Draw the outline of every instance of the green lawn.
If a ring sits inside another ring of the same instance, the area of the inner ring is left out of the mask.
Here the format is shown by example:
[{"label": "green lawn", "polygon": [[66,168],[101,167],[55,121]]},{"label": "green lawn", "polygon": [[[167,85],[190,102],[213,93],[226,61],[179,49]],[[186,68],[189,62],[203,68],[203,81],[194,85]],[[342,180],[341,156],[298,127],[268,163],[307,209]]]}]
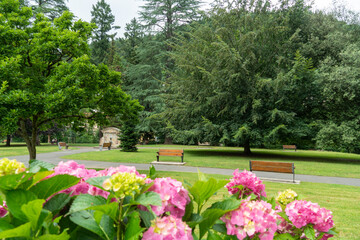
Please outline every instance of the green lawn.
[{"label": "green lawn", "polygon": [[[336,237],[330,239],[347,240],[353,240],[359,238],[360,223],[359,218],[360,206],[359,202],[360,196],[360,188],[358,187],[347,186],[328,184],[309,183],[303,182],[300,184],[286,184],[269,182],[265,182],[267,196],[270,197],[275,196],[279,191],[283,191],[290,188],[297,192],[303,200],[307,200],[318,203],[321,207],[325,207],[333,212],[335,225],[340,234]],[[197,178],[197,174],[191,173],[157,172],[159,177],[171,177],[182,181],[186,180],[187,182],[194,183]],[[212,201],[220,200],[223,195],[227,193],[227,189],[220,190],[216,196],[212,197]],[[230,176],[214,175],[206,175],[209,177],[213,177],[219,179],[229,179]],[[138,171],[142,173],[149,173],[146,171]]]},{"label": "green lawn", "polygon": [[[222,147],[201,147],[175,146],[167,146],[167,147],[184,149],[184,160],[187,166],[212,167],[234,169],[238,168],[243,169],[249,169],[249,160],[277,161],[288,162],[295,162],[296,174],[302,174],[326,176],[346,177],[353,178],[360,178],[360,155],[334,152],[310,151],[288,151],[278,150],[252,149],[253,154],[249,156],[244,155],[242,151],[238,148]],[[156,160],[156,153],[160,146],[145,148],[139,148],[138,152],[128,153],[116,150],[69,155],[63,158],[77,160],[90,160],[116,162],[149,163]],[[180,161],[180,157],[160,157],[160,161]]]},{"label": "green lawn", "polygon": [[[27,149],[26,145],[22,144],[12,144],[12,146],[8,147],[7,147],[3,144],[1,144],[0,147],[0,158],[11,156],[27,155],[29,154]],[[36,147],[37,151],[37,153],[44,153],[51,152],[60,151],[57,145],[43,144],[40,146]],[[71,149],[71,148],[72,147],[68,148]]]}]

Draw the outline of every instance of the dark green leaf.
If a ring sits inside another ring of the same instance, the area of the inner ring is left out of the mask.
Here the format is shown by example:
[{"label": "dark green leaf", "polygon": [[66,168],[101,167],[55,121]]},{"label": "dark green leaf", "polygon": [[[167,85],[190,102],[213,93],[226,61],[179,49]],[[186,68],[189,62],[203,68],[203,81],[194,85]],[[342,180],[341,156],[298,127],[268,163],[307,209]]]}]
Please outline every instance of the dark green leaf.
[{"label": "dark green leaf", "polygon": [[10,229],[14,228],[14,226],[9,223],[4,219],[0,218],[0,232]]},{"label": "dark green leaf", "polygon": [[158,193],[152,192],[147,192],[138,196],[132,203],[133,205],[137,205],[150,206],[148,205],[160,206],[162,205],[162,201],[160,196]]},{"label": "dark green leaf", "polygon": [[74,176],[68,175],[57,175],[52,177],[45,180],[41,181],[29,189],[31,191],[35,193],[39,198],[46,199],[59,191],[67,189],[75,185],[79,182],[80,179]]},{"label": "dark green leaf", "polygon": [[207,240],[223,240],[223,238],[217,234],[212,232],[213,231],[209,231],[208,234]]},{"label": "dark green leaf", "polygon": [[185,222],[189,220],[192,214],[194,209],[194,205],[192,199],[186,206],[185,213],[182,219]]},{"label": "dark green leaf", "polygon": [[106,200],[104,197],[100,196],[95,196],[87,194],[83,194],[76,197],[71,206],[70,210],[68,214],[71,214],[75,212],[84,210],[90,207],[101,205],[105,205],[106,204]]},{"label": "dark green leaf", "polygon": [[314,240],[315,238],[315,233],[314,229],[312,225],[309,225],[305,226],[304,232],[306,237],[311,240]]},{"label": "dark green leaf", "polygon": [[37,199],[32,201],[31,201],[21,206],[21,209],[22,211],[26,216],[28,220],[31,224],[32,230],[35,232],[37,229],[38,220],[40,216],[40,214],[42,210],[43,204],[46,201],[42,199]]},{"label": "dark green leaf", "polygon": [[29,163],[29,168],[30,172],[35,173],[41,171],[49,171],[54,169],[55,165],[51,163],[37,160],[30,160]]},{"label": "dark green leaf", "polygon": [[16,174],[1,176],[0,179],[0,189],[3,190],[11,190],[15,189],[21,184],[29,180],[34,174],[32,173],[18,173],[20,174]]},{"label": "dark green leaf", "polygon": [[33,193],[28,191],[22,190],[14,190],[6,192],[6,199],[8,208],[12,215],[16,218],[24,222],[27,218],[25,214],[21,211],[21,207],[31,201],[37,199],[36,195]]},{"label": "dark green leaf", "polygon": [[199,225],[200,231],[200,238],[202,238],[206,233],[214,224],[214,223],[228,211],[219,209],[208,209],[202,214],[203,220]]},{"label": "dark green leaf", "polygon": [[229,198],[219,202],[215,202],[210,208],[211,209],[231,210],[234,210],[240,207],[241,201],[242,200],[233,198]]},{"label": "dark green leaf", "polygon": [[69,194],[61,193],[59,194],[57,194],[47,201],[44,206],[44,209],[46,209],[53,213],[54,215],[60,211],[71,199],[71,197]]},{"label": "dark green leaf", "polygon": [[126,226],[125,239],[128,240],[138,240],[140,236],[144,229],[140,226],[140,217],[139,212],[133,211],[129,218],[131,218]]},{"label": "dark green leaf", "polygon": [[15,228],[7,230],[0,232],[0,238],[4,238],[21,237],[31,237],[31,223],[28,222]]},{"label": "dark green leaf", "polygon": [[41,236],[41,237],[35,239],[38,240],[51,240],[49,239],[54,240],[66,240],[70,239],[70,234],[69,236],[66,230],[65,231],[60,234],[61,235],[46,234]]},{"label": "dark green leaf", "polygon": [[117,202],[112,202],[104,205],[100,205],[89,207],[86,209],[92,210],[96,210],[101,212],[109,216],[115,221],[117,221],[117,217],[119,212],[119,203]]},{"label": "dark green leaf", "polygon": [[[72,214],[71,214],[70,218],[73,222],[82,227],[97,234],[98,235],[103,239],[109,240],[114,238],[115,234],[115,229],[113,226],[114,222],[112,221],[110,217],[102,213],[100,215],[98,211],[95,217],[95,211],[91,210],[85,210],[83,211],[76,212]],[[99,216],[101,216],[101,217],[99,222]]]},{"label": "dark green leaf", "polygon": [[150,178],[154,180],[155,179],[157,174],[156,171],[155,167],[152,165],[151,165],[149,169],[149,178]]},{"label": "dark green leaf", "polygon": [[140,216],[144,223],[146,228],[149,228],[151,225],[151,221],[156,217],[152,212],[139,210]]}]

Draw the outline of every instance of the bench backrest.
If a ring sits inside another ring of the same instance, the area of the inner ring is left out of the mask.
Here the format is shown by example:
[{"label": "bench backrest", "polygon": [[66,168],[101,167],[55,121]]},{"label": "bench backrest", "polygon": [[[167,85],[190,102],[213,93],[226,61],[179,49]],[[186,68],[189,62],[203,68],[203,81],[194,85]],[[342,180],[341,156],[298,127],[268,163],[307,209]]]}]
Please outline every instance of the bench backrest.
[{"label": "bench backrest", "polygon": [[183,150],[177,149],[160,149],[159,148],[158,155],[169,156],[183,156],[184,152]]},{"label": "bench backrest", "polygon": [[103,143],[103,147],[111,147],[111,143],[112,145],[111,141],[110,143]]},{"label": "bench backrest", "polygon": [[296,149],[296,145],[283,145],[283,148],[286,149]]},{"label": "bench backrest", "polygon": [[59,142],[58,145],[61,146],[66,146],[66,142]]},{"label": "bench backrest", "polygon": [[271,172],[290,173],[294,173],[294,168],[295,170],[294,163],[275,162],[259,161],[251,161],[250,159],[250,170],[253,171],[262,171]]}]

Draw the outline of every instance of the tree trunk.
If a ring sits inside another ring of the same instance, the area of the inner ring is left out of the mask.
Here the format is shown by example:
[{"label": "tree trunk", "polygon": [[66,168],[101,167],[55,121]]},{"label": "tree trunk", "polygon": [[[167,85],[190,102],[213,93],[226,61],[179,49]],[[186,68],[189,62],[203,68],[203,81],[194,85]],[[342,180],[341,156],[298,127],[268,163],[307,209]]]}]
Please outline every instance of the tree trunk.
[{"label": "tree trunk", "polygon": [[20,122],[21,134],[24,139],[26,143],[29,154],[29,160],[36,159],[36,147],[37,133],[36,120],[33,123],[31,138],[28,136],[26,127],[25,120],[20,120]]},{"label": "tree trunk", "polygon": [[172,139],[171,137],[167,136],[165,136],[165,140],[164,144],[169,144],[169,145],[173,144]]},{"label": "tree trunk", "polygon": [[9,147],[10,147],[11,139],[11,135],[7,135],[6,146]]},{"label": "tree trunk", "polygon": [[244,154],[247,155],[251,155],[250,145],[250,141],[251,140],[247,139],[244,144]]},{"label": "tree trunk", "polygon": [[48,143],[52,143],[51,139],[51,135],[49,133],[48,135]]}]

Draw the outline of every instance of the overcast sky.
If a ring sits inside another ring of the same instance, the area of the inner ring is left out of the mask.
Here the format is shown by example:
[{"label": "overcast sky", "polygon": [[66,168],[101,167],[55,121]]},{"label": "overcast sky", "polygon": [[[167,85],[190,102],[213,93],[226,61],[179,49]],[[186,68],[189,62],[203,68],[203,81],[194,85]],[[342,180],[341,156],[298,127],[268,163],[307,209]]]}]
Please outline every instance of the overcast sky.
[{"label": "overcast sky", "polygon": [[[122,27],[118,32],[118,37],[122,36],[126,23],[129,23],[131,19],[138,16],[138,11],[140,10],[140,6],[144,5],[144,2],[141,0],[105,0],[111,6],[112,12],[115,17],[115,25]],[[91,21],[91,15],[92,5],[96,4],[97,0],[69,0],[68,5],[71,11],[78,17],[86,21]],[[320,9],[332,7],[332,0],[314,0],[315,7]],[[344,0],[341,2],[345,2],[349,8],[356,11],[360,11],[360,0]],[[203,2],[211,2],[210,0],[206,0]]]}]

